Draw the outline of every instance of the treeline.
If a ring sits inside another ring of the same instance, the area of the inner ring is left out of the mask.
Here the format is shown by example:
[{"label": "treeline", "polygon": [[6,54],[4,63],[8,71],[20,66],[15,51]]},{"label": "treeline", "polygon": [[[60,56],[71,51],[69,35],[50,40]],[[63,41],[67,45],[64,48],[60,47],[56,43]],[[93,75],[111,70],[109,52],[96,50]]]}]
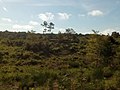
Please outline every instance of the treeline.
[{"label": "treeline", "polygon": [[14,90],[12,89],[18,90],[16,89],[25,90],[32,90],[30,89],[43,90],[45,89],[50,90],[115,90],[120,89],[120,54],[120,34],[116,32],[114,32],[110,35],[100,35],[96,33],[94,34],[85,34],[87,35],[67,33],[61,34],[63,33],[55,34],[36,34],[31,32],[25,33],[27,32],[10,32],[6,31],[4,32],[0,32],[0,86],[1,90]]}]

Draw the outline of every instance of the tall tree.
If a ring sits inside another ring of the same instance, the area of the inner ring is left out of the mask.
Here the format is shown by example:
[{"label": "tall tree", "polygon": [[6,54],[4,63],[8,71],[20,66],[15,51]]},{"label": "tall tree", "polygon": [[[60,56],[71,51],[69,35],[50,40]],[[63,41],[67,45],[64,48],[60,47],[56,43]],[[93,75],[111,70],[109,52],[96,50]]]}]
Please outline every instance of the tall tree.
[{"label": "tall tree", "polygon": [[94,34],[98,34],[99,32],[100,31],[92,30]]},{"label": "tall tree", "polygon": [[51,32],[52,29],[54,29],[54,24],[51,22],[50,22],[47,28],[49,29],[47,30]]},{"label": "tall tree", "polygon": [[47,21],[44,21],[43,24],[41,24],[44,28],[43,34],[45,32],[51,32],[52,29],[54,29],[54,24],[52,22],[48,23]]},{"label": "tall tree", "polygon": [[71,34],[75,34],[77,33],[73,30],[75,29],[70,28],[66,29],[66,32],[64,33]]},{"label": "tall tree", "polygon": [[40,24],[44,27],[44,29],[43,33],[46,32],[48,24],[45,20],[43,23],[44,24]]}]

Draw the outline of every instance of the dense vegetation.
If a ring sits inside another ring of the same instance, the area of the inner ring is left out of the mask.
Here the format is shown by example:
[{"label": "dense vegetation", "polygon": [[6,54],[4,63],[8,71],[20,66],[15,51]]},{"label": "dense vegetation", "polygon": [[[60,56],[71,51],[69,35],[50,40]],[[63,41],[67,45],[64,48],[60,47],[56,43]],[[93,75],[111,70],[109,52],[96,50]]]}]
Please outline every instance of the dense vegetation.
[{"label": "dense vegetation", "polygon": [[0,90],[119,90],[120,88],[120,37],[119,33],[115,32],[113,32],[111,36],[107,35],[91,34],[81,35],[83,34],[74,34],[68,33],[60,34],[62,33],[56,34],[37,34],[29,32],[28,33],[22,32],[10,32],[6,31],[4,32],[0,32]]}]

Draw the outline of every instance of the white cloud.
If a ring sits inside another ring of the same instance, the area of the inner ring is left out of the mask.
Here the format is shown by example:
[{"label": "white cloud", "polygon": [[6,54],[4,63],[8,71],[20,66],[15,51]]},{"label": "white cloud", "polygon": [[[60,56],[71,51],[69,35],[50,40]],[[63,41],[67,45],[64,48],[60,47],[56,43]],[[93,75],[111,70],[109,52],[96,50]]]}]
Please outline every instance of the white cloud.
[{"label": "white cloud", "polygon": [[29,24],[34,26],[39,25],[39,23],[34,21],[30,21]]},{"label": "white cloud", "polygon": [[59,19],[64,20],[70,19],[69,18],[71,15],[72,14],[62,13],[58,13]]},{"label": "white cloud", "polygon": [[94,10],[90,12],[88,12],[88,15],[93,16],[102,16],[103,14],[103,12],[99,10]]},{"label": "white cloud", "polygon": [[49,12],[45,12],[47,13],[42,13],[38,15],[41,20],[46,21],[53,20],[54,18],[54,14],[53,14]]},{"label": "white cloud", "polygon": [[118,30],[112,29],[107,29],[101,32],[101,33],[105,35],[106,35],[110,34],[111,36],[112,32],[116,32],[114,31],[120,32]]},{"label": "white cloud", "polygon": [[9,12],[8,11],[6,7],[3,7],[3,9],[5,12]]},{"label": "white cloud", "polygon": [[34,28],[33,26],[27,25],[20,25],[16,24],[11,27],[14,29],[19,29],[30,30]]},{"label": "white cloud", "polygon": [[13,21],[9,18],[1,18],[2,21],[11,22]]}]

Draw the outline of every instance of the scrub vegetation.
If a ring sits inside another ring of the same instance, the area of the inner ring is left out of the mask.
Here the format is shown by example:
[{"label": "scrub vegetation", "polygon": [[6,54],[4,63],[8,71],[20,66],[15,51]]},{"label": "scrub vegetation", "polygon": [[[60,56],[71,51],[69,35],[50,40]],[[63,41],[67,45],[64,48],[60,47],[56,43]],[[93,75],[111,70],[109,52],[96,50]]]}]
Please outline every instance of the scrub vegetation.
[{"label": "scrub vegetation", "polygon": [[10,32],[6,31],[4,32],[0,32],[0,90],[119,90],[120,88],[120,37],[119,33],[115,32],[112,33],[112,35],[101,35],[97,33],[91,34],[85,34],[87,35],[71,33],[71,29],[67,29],[67,33],[49,34],[39,34],[32,32]]}]

